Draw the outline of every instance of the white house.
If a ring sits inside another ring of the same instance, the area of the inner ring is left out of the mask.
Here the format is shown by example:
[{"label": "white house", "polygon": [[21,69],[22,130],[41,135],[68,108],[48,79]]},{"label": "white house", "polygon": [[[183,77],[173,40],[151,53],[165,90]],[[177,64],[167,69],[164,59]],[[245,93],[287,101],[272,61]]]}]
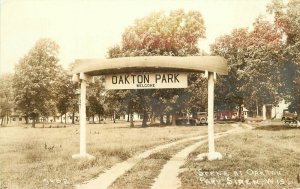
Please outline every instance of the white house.
[{"label": "white house", "polygon": [[[133,121],[137,121],[141,119],[140,115],[136,113],[133,113]],[[128,120],[128,114],[125,114],[123,117],[124,120]],[[129,119],[130,119],[130,118],[129,117]]]},{"label": "white house", "polygon": [[286,103],[285,100],[282,100],[282,102],[281,100],[277,106],[272,106],[271,115],[272,118],[277,119],[281,119],[283,115],[283,111],[286,109],[288,109],[288,107],[290,104],[291,103]]}]

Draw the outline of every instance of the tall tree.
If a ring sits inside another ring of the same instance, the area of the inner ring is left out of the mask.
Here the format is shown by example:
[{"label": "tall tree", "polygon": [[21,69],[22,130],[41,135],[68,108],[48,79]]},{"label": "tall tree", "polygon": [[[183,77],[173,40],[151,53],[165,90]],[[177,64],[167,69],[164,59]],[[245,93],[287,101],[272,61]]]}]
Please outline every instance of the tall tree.
[{"label": "tall tree", "polygon": [[247,59],[247,65],[245,69],[241,74],[245,79],[245,84],[242,89],[246,94],[249,100],[245,101],[245,104],[250,106],[252,102],[253,105],[257,100],[257,103],[262,105],[269,104],[277,105],[279,100],[282,98],[282,94],[280,94],[280,89],[282,85],[282,76],[281,72],[283,68],[282,47],[281,36],[272,23],[266,21],[259,17],[253,24],[253,30],[250,32],[248,48],[250,53]]},{"label": "tall tree", "polygon": [[215,43],[211,45],[212,54],[219,55],[227,59],[228,65],[228,69],[229,71],[228,76],[220,76],[219,81],[216,86],[216,96],[222,98],[216,98],[216,104],[219,109],[232,109],[243,104],[244,94],[241,89],[244,83],[245,83],[244,78],[240,77],[241,70],[244,70],[245,66],[246,66],[245,57],[247,53],[247,46],[246,41],[249,37],[248,29],[244,28],[240,28],[242,29],[237,29],[233,30],[231,34],[225,35],[218,38]]},{"label": "tall tree", "polygon": [[100,123],[101,115],[105,114],[104,113],[104,107],[103,109],[104,98],[103,96],[104,92],[104,84],[103,86],[104,78],[102,77],[94,77],[95,82],[94,83],[90,83],[88,87],[89,88],[88,93],[88,99],[89,105],[87,110],[89,115],[91,115],[93,119],[93,124],[95,115],[97,115],[99,123]]},{"label": "tall tree", "polygon": [[[200,39],[205,37],[205,30],[204,21],[200,12],[194,11],[185,12],[182,10],[175,10],[167,14],[164,12],[155,12],[141,19],[137,19],[133,25],[126,28],[122,36],[122,42],[121,46],[114,46],[108,50],[108,56],[111,58],[133,56],[153,56],[157,55],[170,56],[184,56],[197,55],[199,51],[197,44]],[[179,96],[185,96],[188,90],[178,89],[176,90],[168,90],[168,92],[160,90],[145,90],[138,91],[137,96],[140,100],[143,118],[143,122],[142,126],[146,126],[146,122],[148,118],[148,111],[159,114],[172,112],[174,116],[178,109],[176,107],[179,103]],[[132,95],[136,91],[132,91],[126,94]],[[167,98],[169,99],[164,99],[166,93],[168,93]],[[172,107],[166,105],[166,104],[173,105]]]},{"label": "tall tree", "polygon": [[58,72],[58,68],[57,64],[58,60],[58,54],[59,46],[53,41],[50,39],[44,38],[37,41],[35,45],[18,63],[15,68],[15,72],[13,80],[13,84],[15,99],[16,104],[20,110],[22,110],[25,115],[32,118],[32,127],[35,127],[35,122],[39,114],[43,116],[49,114],[49,103],[53,97],[54,85],[53,86],[55,76]]},{"label": "tall tree", "polygon": [[65,122],[66,124],[67,117],[66,113],[71,112],[72,114],[72,124],[76,123],[75,122],[74,117],[75,119],[75,112],[78,111],[78,103],[79,101],[77,93],[76,95],[78,85],[73,83],[71,80],[70,76],[68,74],[65,70],[61,69],[58,73],[55,79],[56,90],[54,91],[55,95],[56,108],[60,114],[61,118],[61,123],[62,121],[62,116],[65,115]]},{"label": "tall tree", "polygon": [[259,17],[253,24],[253,30],[249,31],[248,29],[239,29],[235,30],[229,35],[222,36],[211,46],[213,53],[223,56],[228,60],[229,66],[229,76],[221,78],[221,82],[217,86],[216,92],[225,94],[225,97],[221,104],[228,104],[228,101],[232,103],[231,108],[238,106],[241,111],[241,107],[244,103],[248,107],[254,106],[252,105],[276,104],[280,97],[279,91],[281,84],[282,57],[281,54],[282,44],[280,35],[271,23]]},{"label": "tall tree", "polygon": [[267,6],[269,13],[273,14],[275,22],[277,29],[281,32],[282,36],[282,40],[284,43],[284,56],[285,60],[284,71],[284,83],[282,91],[286,93],[286,100],[291,102],[290,109],[292,111],[296,111],[300,114],[300,31],[300,0],[289,0],[286,4],[281,0],[274,0]]}]

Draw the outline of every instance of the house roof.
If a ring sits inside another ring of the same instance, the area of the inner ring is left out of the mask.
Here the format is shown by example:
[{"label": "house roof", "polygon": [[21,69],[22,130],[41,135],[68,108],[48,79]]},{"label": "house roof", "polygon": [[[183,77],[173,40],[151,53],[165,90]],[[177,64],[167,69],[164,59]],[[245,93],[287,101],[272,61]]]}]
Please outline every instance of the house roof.
[{"label": "house roof", "polygon": [[173,72],[205,72],[203,71],[215,72],[221,75],[227,75],[228,73],[227,63],[225,59],[219,56],[189,56],[185,57],[165,56],[141,56],[137,57],[127,57],[107,59],[77,59],[73,65],[71,71],[72,74],[78,74],[82,72],[87,74],[91,76],[123,73],[146,72]]},{"label": "house roof", "polygon": [[244,113],[245,112],[250,111],[244,107],[243,108]]}]

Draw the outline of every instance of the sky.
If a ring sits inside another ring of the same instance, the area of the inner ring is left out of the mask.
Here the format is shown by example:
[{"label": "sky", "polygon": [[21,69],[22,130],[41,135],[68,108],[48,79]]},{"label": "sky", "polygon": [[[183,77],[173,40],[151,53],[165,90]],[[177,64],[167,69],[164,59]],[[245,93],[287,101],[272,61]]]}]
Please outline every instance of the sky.
[{"label": "sky", "polygon": [[272,0],[0,0],[0,74],[7,73],[13,73],[15,66],[18,62],[34,45],[37,40],[41,38],[50,38],[60,45],[59,62],[65,68],[76,59],[89,58],[106,58],[107,48],[121,43],[121,37],[125,28],[133,24],[135,19],[143,17],[154,11],[167,11],[179,9],[200,11],[204,19],[206,28],[206,39],[199,40],[199,47],[209,53],[209,44],[213,43],[217,37],[230,33],[234,28],[245,27],[251,28],[253,21],[260,15],[267,15],[266,10],[266,5]]}]

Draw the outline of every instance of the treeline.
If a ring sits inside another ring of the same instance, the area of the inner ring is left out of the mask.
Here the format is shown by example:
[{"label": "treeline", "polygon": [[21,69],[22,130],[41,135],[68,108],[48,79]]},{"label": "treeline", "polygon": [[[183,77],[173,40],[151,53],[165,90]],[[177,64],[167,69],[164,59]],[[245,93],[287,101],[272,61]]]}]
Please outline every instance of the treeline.
[{"label": "treeline", "polygon": [[[35,45],[18,63],[15,68],[15,73],[4,75],[0,78],[1,96],[1,115],[2,121],[1,125],[5,124],[5,117],[8,117],[12,113],[20,113],[20,115],[25,117],[26,123],[28,123],[30,118],[32,121],[32,127],[35,127],[35,123],[38,118],[47,118],[52,115],[54,120],[59,113],[61,117],[68,113],[72,113],[72,123],[75,123],[75,113],[78,112],[79,106],[79,101],[78,84],[73,83],[71,80],[71,75],[58,64],[59,58],[58,60],[59,45],[54,42],[53,40],[44,38],[37,41]],[[101,80],[97,79],[95,84],[91,84],[88,96],[89,103],[90,105],[87,110],[88,115],[94,116],[95,114],[100,115],[104,115],[103,104],[97,100],[99,93],[103,90],[103,86],[101,84]]]},{"label": "treeline", "polygon": [[[291,112],[300,112],[300,19],[300,2],[296,0],[290,0],[286,5],[280,0],[275,0],[265,7],[274,21],[270,21],[262,16],[257,17],[251,28],[236,28],[231,33],[219,37],[211,46],[211,55],[218,55],[224,57],[228,61],[229,72],[228,76],[220,76],[217,80],[215,104],[217,110],[241,110],[244,105],[252,116],[261,115],[263,106],[270,105],[276,106],[283,99],[290,104],[289,108]],[[137,20],[133,25],[126,28],[122,36],[122,43],[109,49],[108,54],[109,58],[136,56],[185,56],[204,55],[197,47],[197,42],[205,37],[205,25],[201,13],[194,11],[186,12],[178,10],[168,13],[158,12]],[[123,91],[120,99],[126,99],[134,95],[138,96],[137,100],[130,102],[129,111],[133,109],[142,111],[145,116],[150,115],[167,116],[171,114],[174,119],[180,113],[194,113],[205,109],[207,103],[206,90],[206,81],[198,74],[190,74],[189,83],[189,88],[185,90],[180,89],[168,90]]]},{"label": "treeline", "polygon": [[[216,110],[233,110],[244,105],[255,115],[259,115],[263,105],[277,105],[280,100],[284,99],[291,103],[290,110],[300,112],[300,25],[300,1],[290,0],[286,5],[280,0],[275,0],[266,7],[269,13],[273,18],[272,22],[262,17],[258,17],[251,28],[236,28],[231,33],[219,37],[211,46],[211,55],[219,55],[227,58],[229,69],[229,75],[217,77],[215,101]],[[10,109],[14,106],[23,113],[25,117],[35,119],[41,116],[45,117],[58,114],[63,115],[70,111],[74,115],[78,110],[78,85],[71,82],[69,74],[58,65],[58,59],[59,45],[49,39],[40,39],[36,44],[19,62],[15,69],[14,75],[2,76],[0,97],[1,101],[1,118],[9,114]],[[146,126],[149,118],[153,124],[156,118],[162,123],[170,124],[174,123],[177,116],[181,114],[193,114],[207,110],[207,82],[201,73],[190,73],[188,79],[189,88],[185,89],[116,90],[105,91],[102,77],[97,77],[95,83],[89,85],[87,97],[88,101],[87,115],[90,117],[99,116],[97,117],[128,114],[130,118],[134,112],[143,116],[143,126]],[[185,12],[181,9],[167,13],[163,12],[156,12],[135,21],[133,25],[126,28],[122,36],[122,43],[108,49],[108,58],[135,56],[197,56],[206,55],[197,45],[199,40],[205,38],[205,22],[200,12],[196,11]]]}]

